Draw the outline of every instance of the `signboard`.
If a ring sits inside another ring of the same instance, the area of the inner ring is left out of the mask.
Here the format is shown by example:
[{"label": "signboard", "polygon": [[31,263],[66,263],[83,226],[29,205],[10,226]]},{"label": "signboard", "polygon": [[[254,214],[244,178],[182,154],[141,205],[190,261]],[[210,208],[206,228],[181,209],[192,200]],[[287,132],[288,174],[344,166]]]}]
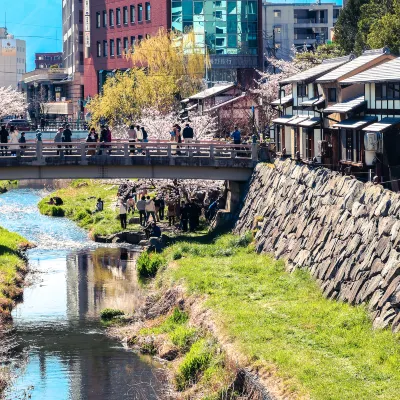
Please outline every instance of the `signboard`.
[{"label": "signboard", "polygon": [[14,39],[2,39],[1,42],[2,47],[2,51],[1,52],[2,56],[16,56],[16,40]]},{"label": "signboard", "polygon": [[90,35],[91,29],[91,24],[90,17],[91,19],[90,12],[90,0],[85,0],[84,5],[84,22],[85,40],[84,38],[86,48],[90,48],[91,46],[91,33]]}]

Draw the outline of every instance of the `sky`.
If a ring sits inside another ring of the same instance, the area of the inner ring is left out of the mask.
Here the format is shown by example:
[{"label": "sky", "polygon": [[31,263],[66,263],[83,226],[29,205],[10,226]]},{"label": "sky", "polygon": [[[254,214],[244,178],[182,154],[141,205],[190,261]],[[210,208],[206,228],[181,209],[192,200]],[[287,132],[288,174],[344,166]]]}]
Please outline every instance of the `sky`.
[{"label": "sky", "polygon": [[34,69],[34,56],[35,52],[53,52],[62,51],[62,0],[0,0],[0,26],[3,27],[5,23],[5,13],[7,17],[7,24],[8,32],[13,35],[18,39],[22,39],[26,41],[27,49],[27,71]]}]

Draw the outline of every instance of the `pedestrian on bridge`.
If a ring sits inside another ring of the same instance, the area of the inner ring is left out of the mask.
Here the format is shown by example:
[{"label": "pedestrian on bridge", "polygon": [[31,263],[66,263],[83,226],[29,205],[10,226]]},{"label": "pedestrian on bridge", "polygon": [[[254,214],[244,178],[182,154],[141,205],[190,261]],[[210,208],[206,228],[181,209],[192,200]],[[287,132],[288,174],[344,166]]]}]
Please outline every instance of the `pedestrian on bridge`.
[{"label": "pedestrian on bridge", "polygon": [[[137,138],[137,133],[134,125],[131,125],[128,132],[129,142],[131,144],[136,142]],[[130,145],[130,153],[133,154],[135,153],[135,145]]]},{"label": "pedestrian on bridge", "polygon": [[[71,143],[72,141],[72,131],[70,130],[70,126],[71,125],[67,124],[63,132],[63,140],[61,140],[65,143]],[[72,149],[72,146],[70,145],[65,145],[66,149]],[[72,154],[72,150],[66,150],[66,154]]]},{"label": "pedestrian on bridge", "polygon": [[9,132],[8,131],[5,127],[4,124],[1,128],[0,133],[0,143],[3,144],[0,146],[1,148],[1,155],[4,156],[4,155],[7,156],[7,149],[8,147],[3,145],[4,144],[8,143]]},{"label": "pedestrian on bridge", "polygon": [[234,144],[240,145],[241,143],[241,133],[237,126],[235,126],[234,130],[231,134],[230,136],[233,140]]},{"label": "pedestrian on bridge", "polygon": [[192,126],[191,128],[189,123],[188,122],[183,130],[183,131],[182,135],[185,143],[193,143],[194,133]]}]

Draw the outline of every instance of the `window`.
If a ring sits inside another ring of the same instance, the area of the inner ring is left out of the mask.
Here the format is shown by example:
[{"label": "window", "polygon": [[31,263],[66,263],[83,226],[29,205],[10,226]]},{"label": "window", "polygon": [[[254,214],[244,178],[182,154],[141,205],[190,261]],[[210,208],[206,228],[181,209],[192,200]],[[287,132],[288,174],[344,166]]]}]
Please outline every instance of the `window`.
[{"label": "window", "polygon": [[281,34],[281,26],[275,26],[274,30],[275,28],[275,33],[277,34]]},{"label": "window", "polygon": [[400,84],[396,83],[390,83],[386,84],[375,84],[375,93],[376,99],[379,99],[384,100],[382,99],[391,100],[396,100],[400,99]]},{"label": "window", "polygon": [[346,129],[346,160],[351,161],[353,160],[353,130],[349,129]]},{"label": "window", "polygon": [[132,51],[135,45],[136,40],[135,36],[131,36],[131,43]]},{"label": "window", "polygon": [[132,5],[130,7],[130,21],[131,23],[135,23],[136,19],[136,14],[135,7],[136,6]]},{"label": "window", "polygon": [[114,26],[114,10],[110,10],[109,13],[109,26],[112,27]]},{"label": "window", "polygon": [[335,88],[328,88],[328,102],[337,102],[337,89]]},{"label": "window", "polygon": [[84,65],[84,53],[81,51],[79,54],[79,59],[80,65]]},{"label": "window", "polygon": [[123,44],[125,53],[127,53],[129,49],[129,41],[127,37],[124,37],[124,42]]},{"label": "window", "polygon": [[103,27],[107,27],[107,11],[103,11]]},{"label": "window", "polygon": [[108,44],[106,40],[104,40],[103,43],[103,56],[106,57],[108,56]]},{"label": "window", "polygon": [[149,2],[146,2],[145,5],[145,17],[146,21],[150,21],[151,19],[151,6]]},{"label": "window", "polygon": [[143,20],[143,8],[142,4],[138,4],[138,22],[142,22]]},{"label": "window", "polygon": [[98,40],[97,45],[97,57],[101,57],[102,51],[101,44]]},{"label": "window", "polygon": [[117,56],[121,56],[122,52],[121,45],[121,40],[119,37],[117,40],[117,48],[116,50]]},{"label": "window", "polygon": [[111,39],[110,42],[110,57],[114,57],[115,53],[115,44],[114,39]]},{"label": "window", "polygon": [[280,18],[281,16],[281,10],[274,10],[274,18]]},{"label": "window", "polygon": [[138,35],[138,41],[139,43],[143,40],[143,36],[142,35]]},{"label": "window", "polygon": [[297,97],[307,97],[307,85],[303,84],[298,84],[297,87]]},{"label": "window", "polygon": [[79,12],[79,23],[82,24],[83,22],[83,12],[81,9]]},{"label": "window", "polygon": [[116,10],[116,23],[117,25],[121,25],[121,10],[122,9],[118,8]]},{"label": "window", "polygon": [[83,31],[79,31],[79,44],[83,44],[84,40],[84,35]]},{"label": "window", "polygon": [[[308,128],[306,131],[306,158],[310,160],[313,158],[314,154],[313,148],[314,140],[314,129],[312,128]],[[305,130],[303,127],[303,131]]]},{"label": "window", "polygon": [[124,25],[128,24],[128,8],[126,5],[123,9],[123,23]]},{"label": "window", "polygon": [[101,16],[100,12],[96,12],[96,28],[100,28],[101,26]]}]

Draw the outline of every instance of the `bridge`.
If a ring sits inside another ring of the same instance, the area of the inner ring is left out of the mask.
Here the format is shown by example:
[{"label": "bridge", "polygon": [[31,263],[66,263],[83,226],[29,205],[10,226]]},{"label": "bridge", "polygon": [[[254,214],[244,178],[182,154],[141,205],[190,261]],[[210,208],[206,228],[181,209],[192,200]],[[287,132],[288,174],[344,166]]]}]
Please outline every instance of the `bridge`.
[{"label": "bridge", "polygon": [[223,142],[210,141],[201,143],[181,144],[165,141],[159,141],[152,143],[137,143],[133,144],[126,141],[118,141],[110,143],[65,142],[59,143],[37,141],[24,144],[7,144],[7,149],[0,149],[0,179],[9,180],[34,179],[71,179],[86,178],[101,179],[114,178],[187,179],[222,180],[241,182],[248,180],[258,160],[259,145],[255,144],[234,145]]}]

